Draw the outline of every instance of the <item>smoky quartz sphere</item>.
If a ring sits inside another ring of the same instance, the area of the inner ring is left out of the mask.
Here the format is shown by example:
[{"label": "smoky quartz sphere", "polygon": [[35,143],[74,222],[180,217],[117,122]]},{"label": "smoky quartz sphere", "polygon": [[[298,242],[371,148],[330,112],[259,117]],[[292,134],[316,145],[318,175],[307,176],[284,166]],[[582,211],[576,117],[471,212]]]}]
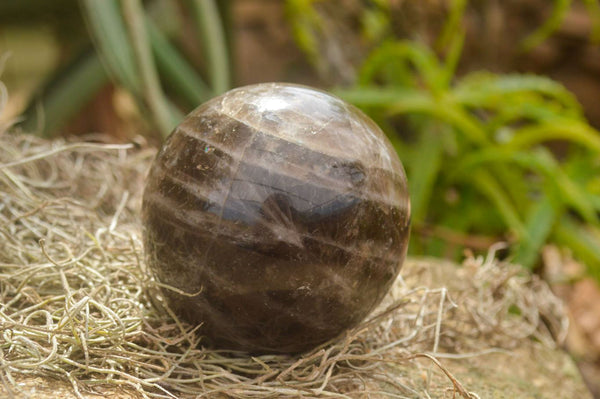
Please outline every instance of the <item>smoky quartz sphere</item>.
[{"label": "smoky quartz sphere", "polygon": [[257,353],[289,353],[305,351],[334,338],[360,322],[382,299],[397,276],[406,253],[409,231],[410,208],[405,172],[393,148],[378,126],[358,109],[327,93],[299,85],[271,83],[237,88],[205,103],[188,115],[166,140],[152,164],[143,198],[144,243],[147,263],[159,282],[193,295],[183,295],[172,289],[162,289],[167,304],[182,319],[194,324],[201,324],[202,344]]}]

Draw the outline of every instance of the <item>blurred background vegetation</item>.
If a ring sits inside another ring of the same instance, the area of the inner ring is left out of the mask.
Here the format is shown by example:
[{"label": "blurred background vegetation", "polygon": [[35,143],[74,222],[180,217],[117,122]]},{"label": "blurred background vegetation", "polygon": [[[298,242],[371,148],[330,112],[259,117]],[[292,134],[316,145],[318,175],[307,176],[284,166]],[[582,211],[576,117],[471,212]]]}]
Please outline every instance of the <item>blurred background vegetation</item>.
[{"label": "blurred background vegetation", "polygon": [[119,140],[131,140],[134,135],[157,144],[189,111],[204,101],[235,86],[263,81],[288,81],[324,87],[362,108],[384,128],[400,155],[409,176],[413,215],[412,253],[459,258],[465,248],[483,251],[498,240],[509,243],[505,255],[529,269],[539,266],[545,245],[554,244],[568,249],[588,266],[587,272],[600,280],[600,136],[596,129],[600,122],[596,101],[600,93],[600,51],[600,7],[597,1],[504,1],[433,0],[422,2],[383,0],[290,0],[284,1],[142,0],[60,0],[56,1],[26,0],[0,2],[3,79],[9,88],[11,102],[3,123],[17,117],[21,130],[44,136],[97,132],[110,134]]},{"label": "blurred background vegetation", "polygon": [[[544,271],[557,251],[586,265],[582,275],[600,280],[600,116],[600,5],[598,0],[212,0],[19,0],[0,1],[0,78],[9,90],[0,99],[4,105],[0,125],[46,137],[81,135],[86,139],[99,139],[93,133],[109,134],[114,141],[139,141],[158,145],[185,114],[207,99],[236,86],[267,81],[284,81],[307,84],[330,90],[364,110],[380,124],[396,148],[409,176],[413,216],[412,254],[461,258],[465,250],[484,252],[497,241],[508,245],[500,254],[529,270]],[[580,271],[566,278],[581,278]]]}]

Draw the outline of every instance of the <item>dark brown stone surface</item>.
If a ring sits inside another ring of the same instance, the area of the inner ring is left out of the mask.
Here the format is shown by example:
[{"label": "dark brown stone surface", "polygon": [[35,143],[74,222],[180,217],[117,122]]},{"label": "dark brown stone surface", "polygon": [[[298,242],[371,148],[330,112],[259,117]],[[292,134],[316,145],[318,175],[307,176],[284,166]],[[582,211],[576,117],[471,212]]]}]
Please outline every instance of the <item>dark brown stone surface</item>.
[{"label": "dark brown stone surface", "polygon": [[147,262],[160,281],[189,293],[202,292],[193,298],[164,290],[171,307],[186,321],[203,324],[200,332],[207,337],[205,343],[254,352],[295,352],[309,349],[337,335],[362,320],[380,301],[399,272],[407,248],[410,210],[405,174],[393,149],[379,128],[359,110],[323,92],[296,85],[262,84],[233,90],[200,106],[185,119],[168,138],[155,159],[149,175],[143,201],[144,238]]}]

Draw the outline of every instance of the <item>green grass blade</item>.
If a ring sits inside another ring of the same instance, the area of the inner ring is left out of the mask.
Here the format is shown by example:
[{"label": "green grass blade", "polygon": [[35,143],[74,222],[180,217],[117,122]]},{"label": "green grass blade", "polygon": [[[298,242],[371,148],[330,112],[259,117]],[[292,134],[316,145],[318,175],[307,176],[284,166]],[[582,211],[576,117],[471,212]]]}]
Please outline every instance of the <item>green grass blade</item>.
[{"label": "green grass blade", "polygon": [[200,32],[200,40],[205,51],[205,57],[208,65],[209,73],[213,91],[217,94],[221,94],[230,88],[230,65],[225,33],[222,24],[222,20],[214,0],[192,0],[191,3],[193,10],[193,14]]},{"label": "green grass blade", "polygon": [[335,94],[346,101],[363,108],[366,107],[387,108],[392,105],[398,108],[399,113],[405,113],[411,110],[427,108],[432,101],[431,96],[422,91],[406,88],[381,88],[372,86],[370,87],[359,87],[348,89],[339,89],[333,90]]},{"label": "green grass blade", "polygon": [[321,29],[322,24],[324,23],[320,15],[312,6],[312,0],[285,0],[285,11],[291,24],[292,33],[297,44],[307,56],[310,62],[314,65],[318,65],[319,51],[319,46],[317,34]]},{"label": "green grass blade", "polygon": [[547,184],[553,187],[564,203],[570,206],[589,223],[595,224],[599,222],[591,197],[586,193],[584,188],[570,178],[553,157],[548,150],[540,148],[533,152],[515,151],[509,149],[496,147],[477,151],[463,158],[450,175],[452,179],[467,178],[475,170],[482,167],[489,163],[506,164],[516,164],[523,168],[521,176],[533,171],[537,172],[546,178]]},{"label": "green grass blade", "polygon": [[560,166],[547,149],[542,148],[530,154],[520,154],[519,157],[524,158],[524,163],[528,163],[546,175],[547,179],[552,182],[561,196],[563,201],[575,210],[590,224],[596,224],[600,221],[592,203],[584,189],[571,179]]},{"label": "green grass blade", "polygon": [[577,143],[588,149],[600,154],[600,133],[587,124],[569,119],[563,120],[559,119],[549,123],[529,126],[516,130],[511,140],[505,144],[506,146],[513,149],[520,149],[530,147],[534,145],[552,140],[565,140],[570,142]]},{"label": "green grass blade", "polygon": [[554,0],[555,4],[553,8],[552,13],[542,26],[523,40],[521,46],[522,50],[529,51],[539,45],[551,35],[555,31],[559,28],[570,8],[572,0]]},{"label": "green grass blade", "polygon": [[477,189],[493,203],[511,231],[517,235],[517,239],[525,242],[529,241],[528,233],[519,215],[517,210],[508,197],[502,188],[490,173],[484,170],[478,170],[471,174],[471,179],[474,186]]},{"label": "green grass blade", "polygon": [[600,157],[583,150],[573,151],[563,164],[563,168],[565,172],[587,195],[588,200],[592,205],[595,211],[600,215]]},{"label": "green grass blade", "polygon": [[451,125],[471,142],[486,146],[489,142],[487,134],[480,121],[463,108],[452,102],[452,99],[439,98],[435,99],[426,92],[411,89],[405,90],[396,88],[357,87],[359,88],[336,90],[335,92],[338,96],[359,107],[383,107],[389,115],[406,114],[424,114]]},{"label": "green grass blade", "polygon": [[597,228],[594,235],[593,228],[587,227],[575,221],[572,217],[565,215],[560,221],[555,230],[553,237],[558,244],[565,246],[571,249],[578,258],[586,264],[590,273],[595,276],[598,281],[600,281],[600,232]]},{"label": "green grass blade", "polygon": [[424,83],[434,96],[440,95],[443,91],[447,89],[447,81],[444,68],[440,64],[435,54],[428,47],[409,41],[396,41],[382,44],[368,57],[360,71],[358,80],[361,85],[365,85],[373,83],[378,73],[391,62],[404,64],[408,67],[397,69],[408,75],[404,77],[405,82],[414,81],[411,86],[418,87]]},{"label": "green grass blade", "polygon": [[452,41],[450,41],[448,49],[443,68],[443,79],[442,86],[450,88],[453,80],[456,75],[456,69],[461,56],[464,44],[465,39],[465,35],[463,30],[459,30],[455,35]]},{"label": "green grass blade", "polygon": [[465,106],[481,108],[491,107],[503,109],[508,97],[512,98],[522,104],[530,103],[532,94],[537,97],[534,102],[547,106],[550,99],[559,102],[567,109],[574,111],[578,117],[582,115],[582,108],[574,95],[561,84],[546,77],[531,75],[497,75],[485,72],[477,72],[469,75],[460,81],[454,89],[452,94],[456,101]]},{"label": "green grass blade", "polygon": [[135,95],[139,96],[141,89],[141,83],[137,72],[132,48],[126,38],[127,34],[119,8],[119,3],[114,0],[105,0],[101,1],[93,0],[80,0],[83,12],[86,17],[91,34],[102,59],[111,74],[117,81]]},{"label": "green grass blade", "polygon": [[464,15],[468,0],[455,0],[450,3],[450,12],[448,17],[447,17],[441,33],[437,42],[437,48],[443,48],[449,45],[455,37],[456,33],[462,31],[462,19]]},{"label": "green grass blade", "polygon": [[140,72],[142,93],[149,106],[152,115],[163,136],[167,136],[180,120],[177,114],[173,113],[162,91],[160,83],[154,62],[148,36],[146,32],[145,23],[145,13],[142,5],[141,0],[122,0],[123,13],[125,24],[128,30],[137,68]]},{"label": "green grass blade", "polygon": [[[505,100],[510,103],[496,110],[496,114],[489,117],[485,125],[489,135],[494,136],[497,142],[501,144],[511,139],[514,135],[515,130],[517,126],[522,126],[525,120],[527,122],[527,126],[551,123],[556,120],[557,111],[552,109],[549,104],[545,104],[519,103],[508,98]],[[574,120],[579,120],[579,116],[572,115],[577,119]],[[566,116],[567,112],[559,111]]]},{"label": "green grass blade", "polygon": [[157,66],[166,82],[172,86],[176,93],[180,95],[191,107],[195,107],[213,96],[212,92],[200,76],[196,73],[194,69],[175,48],[164,35],[149,18],[146,18],[146,25],[154,55],[155,55]]},{"label": "green grass blade", "polygon": [[471,142],[481,146],[487,146],[490,142],[482,122],[462,107],[458,106],[451,101],[439,101],[438,103],[433,105],[429,112],[434,116],[454,126],[458,132],[462,133],[464,137],[470,140]]},{"label": "green grass blade", "polygon": [[441,134],[439,125],[433,124],[432,128],[423,131],[414,150],[412,161],[409,166],[410,179],[409,180],[409,191],[411,199],[411,215],[414,223],[422,223],[425,219],[430,199],[442,161],[443,151],[443,142],[439,136]]},{"label": "green grass blade", "polygon": [[529,240],[521,242],[516,250],[514,258],[514,263],[519,264],[528,269],[532,269],[539,258],[541,250],[550,235],[560,213],[560,203],[553,201],[550,197],[546,196],[533,204],[526,218],[526,228],[528,232]]},{"label": "green grass blade", "polygon": [[592,43],[597,45],[600,41],[600,3],[596,0],[583,0],[584,3],[587,9],[587,14],[592,22],[592,30],[590,34],[590,39]]},{"label": "green grass blade", "polygon": [[[47,137],[58,130],[88,102],[108,81],[108,77],[96,53],[91,50],[76,59],[58,74],[44,90],[40,99],[31,103],[25,113],[25,121],[22,128],[28,132],[36,132],[41,135]],[[40,108],[43,116],[38,116],[38,109]],[[42,123],[38,118],[42,119]]]}]

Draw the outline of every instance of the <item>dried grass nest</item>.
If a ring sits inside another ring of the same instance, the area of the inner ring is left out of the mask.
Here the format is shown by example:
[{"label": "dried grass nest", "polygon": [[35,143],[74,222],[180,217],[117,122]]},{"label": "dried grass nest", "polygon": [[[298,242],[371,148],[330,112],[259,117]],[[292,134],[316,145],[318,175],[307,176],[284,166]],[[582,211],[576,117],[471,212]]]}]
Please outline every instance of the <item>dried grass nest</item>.
[{"label": "dried grass nest", "polygon": [[299,356],[274,355],[254,356],[205,348],[194,327],[179,322],[162,304],[158,287],[145,268],[140,237],[139,213],[144,176],[156,151],[138,146],[82,142],[46,141],[29,135],[0,133],[0,379],[5,391],[19,395],[18,376],[27,375],[68,380],[77,397],[121,389],[138,398],[234,397],[239,398],[294,397],[398,397],[425,398],[449,394],[465,398],[478,398],[477,393],[469,392],[443,364],[445,357],[471,356],[512,347],[530,336],[551,346],[567,331],[563,307],[541,280],[520,274],[518,268],[495,261],[492,253],[486,258],[469,257],[458,271],[452,296],[446,288],[429,288],[424,278],[428,262],[411,260],[380,307],[370,318],[340,338]]}]

